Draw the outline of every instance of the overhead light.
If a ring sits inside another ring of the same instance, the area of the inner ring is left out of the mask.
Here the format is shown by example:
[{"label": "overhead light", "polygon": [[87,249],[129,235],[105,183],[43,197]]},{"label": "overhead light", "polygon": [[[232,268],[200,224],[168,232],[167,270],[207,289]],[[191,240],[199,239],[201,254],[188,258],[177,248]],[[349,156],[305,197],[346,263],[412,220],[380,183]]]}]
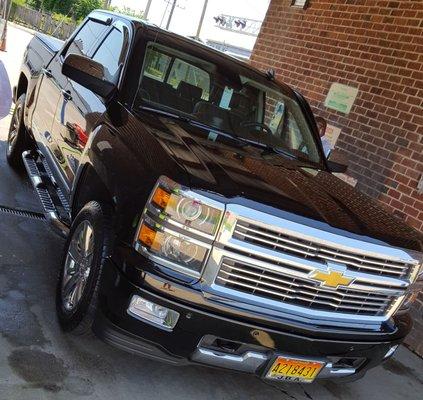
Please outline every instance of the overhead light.
[{"label": "overhead light", "polygon": [[309,0],[292,0],[291,5],[291,7],[301,8],[303,9],[307,8],[309,4]]}]

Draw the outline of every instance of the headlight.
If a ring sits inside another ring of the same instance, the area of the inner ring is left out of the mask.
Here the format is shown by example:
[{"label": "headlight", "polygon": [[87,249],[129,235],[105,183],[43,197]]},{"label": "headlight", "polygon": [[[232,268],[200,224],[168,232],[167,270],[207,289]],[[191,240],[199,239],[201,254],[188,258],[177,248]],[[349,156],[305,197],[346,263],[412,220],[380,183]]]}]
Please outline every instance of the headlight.
[{"label": "headlight", "polygon": [[410,284],[405,293],[405,296],[399,309],[398,312],[403,312],[408,311],[413,302],[417,299],[419,293],[423,291],[423,258],[422,254],[418,253],[414,253],[418,260],[421,260],[420,266],[413,275],[412,279],[413,279],[412,283]]},{"label": "headlight", "polygon": [[182,271],[178,268],[181,272],[185,272],[190,275],[196,275],[200,273],[208,251],[207,248],[193,242],[188,238],[179,237],[164,231],[157,226],[153,227],[145,222],[143,222],[140,229],[138,237],[138,242],[147,248],[151,254],[177,264],[181,267],[188,270]]},{"label": "headlight", "polygon": [[195,197],[195,194],[181,188],[182,187],[167,178],[163,177],[159,181],[151,197],[151,204],[159,210],[161,218],[165,218],[172,222],[182,224],[185,228],[199,231],[209,235],[214,235],[218,227],[222,215],[222,211],[218,209],[205,204],[200,199]]},{"label": "headlight", "polygon": [[166,177],[161,177],[153,190],[142,216],[135,240],[135,248],[148,257],[167,267],[191,276],[199,277],[212,243],[215,238],[223,213],[223,205],[206,198],[180,186]]}]

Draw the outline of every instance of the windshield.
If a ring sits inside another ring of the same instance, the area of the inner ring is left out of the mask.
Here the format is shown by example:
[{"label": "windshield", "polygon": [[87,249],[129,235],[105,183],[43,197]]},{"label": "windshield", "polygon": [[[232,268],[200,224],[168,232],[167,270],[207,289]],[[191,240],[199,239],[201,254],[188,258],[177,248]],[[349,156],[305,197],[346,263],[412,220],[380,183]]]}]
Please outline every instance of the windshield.
[{"label": "windshield", "polygon": [[318,149],[302,110],[296,100],[283,94],[273,83],[266,84],[266,80],[257,81],[238,73],[238,65],[234,63],[234,70],[222,69],[217,65],[156,43],[150,43],[147,48],[140,85],[134,107],[141,107],[147,105],[163,109],[206,125],[218,135],[219,131],[286,153],[296,158],[316,163],[321,161]]}]

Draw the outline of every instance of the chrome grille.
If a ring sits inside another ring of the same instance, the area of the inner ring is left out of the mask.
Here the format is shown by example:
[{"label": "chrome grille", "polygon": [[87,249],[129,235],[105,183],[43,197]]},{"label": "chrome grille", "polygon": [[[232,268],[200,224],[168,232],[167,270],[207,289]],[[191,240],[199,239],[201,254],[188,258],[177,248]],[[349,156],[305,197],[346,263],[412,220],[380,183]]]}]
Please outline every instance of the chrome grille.
[{"label": "chrome grille", "polygon": [[275,270],[267,270],[260,266],[237,261],[229,258],[223,258],[215,283],[221,286],[267,299],[281,301],[288,304],[330,312],[339,312],[350,314],[372,316],[384,316],[399,297],[395,295],[379,293],[371,290],[362,290],[340,287],[335,289],[319,287],[319,284],[309,279],[296,276],[291,276]]},{"label": "chrome grille", "polygon": [[408,278],[416,264],[395,261],[383,258],[371,257],[364,254],[350,252],[334,247],[326,246],[312,240],[305,240],[299,237],[279,232],[275,230],[238,220],[233,235],[235,239],[273,250],[294,255],[294,256],[316,261],[332,261],[345,264],[348,270],[397,278]]}]

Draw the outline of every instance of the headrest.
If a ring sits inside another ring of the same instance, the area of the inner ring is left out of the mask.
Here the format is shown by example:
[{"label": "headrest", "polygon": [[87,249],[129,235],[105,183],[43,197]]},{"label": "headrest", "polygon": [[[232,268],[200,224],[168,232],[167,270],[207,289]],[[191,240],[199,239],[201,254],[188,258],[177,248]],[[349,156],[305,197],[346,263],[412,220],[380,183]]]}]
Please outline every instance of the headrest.
[{"label": "headrest", "polygon": [[181,95],[179,96],[189,99],[199,99],[202,97],[203,91],[200,87],[195,86],[184,81],[180,81],[180,82],[177,88],[177,92]]}]

